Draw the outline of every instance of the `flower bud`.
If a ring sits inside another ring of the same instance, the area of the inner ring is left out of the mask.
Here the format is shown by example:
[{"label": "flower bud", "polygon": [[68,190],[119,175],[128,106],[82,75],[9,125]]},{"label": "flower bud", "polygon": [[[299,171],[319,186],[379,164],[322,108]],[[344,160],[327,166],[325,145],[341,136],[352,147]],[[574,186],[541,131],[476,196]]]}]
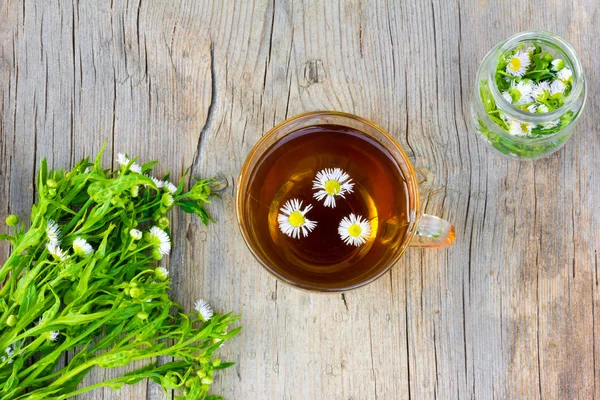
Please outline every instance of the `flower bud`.
[{"label": "flower bud", "polygon": [[555,59],[551,62],[552,68],[552,70],[557,71],[558,71],[564,68],[565,66],[564,60],[560,59]]},{"label": "flower bud", "polygon": [[185,384],[187,388],[188,387],[191,387],[199,383],[199,379],[196,377],[191,377],[187,379]]},{"label": "flower bud", "polygon": [[202,384],[206,384],[209,385],[213,383],[213,379],[212,378],[207,376],[207,377],[202,378],[201,381]]},{"label": "flower bud", "polygon": [[197,360],[202,364],[206,364],[210,362],[210,358],[208,357],[201,357]]},{"label": "flower bud", "polygon": [[213,364],[214,367],[216,367],[220,365],[221,363],[221,359],[217,358],[218,359],[214,359],[212,364]]},{"label": "flower bud", "polygon": [[131,197],[138,197],[139,193],[139,186],[135,185],[137,186],[133,186],[130,190]]},{"label": "flower bud", "polygon": [[7,319],[6,324],[10,327],[14,327],[16,325],[17,321],[17,317],[14,315],[10,315]]},{"label": "flower bud", "polygon": [[207,375],[206,371],[202,370],[199,370],[198,369],[197,374],[199,378],[203,378],[207,376]]},{"label": "flower bud", "polygon": [[164,216],[158,219],[157,223],[160,228],[164,230],[165,229],[170,226],[170,221],[168,217]]},{"label": "flower bud", "polygon": [[19,221],[19,217],[15,215],[10,215],[6,217],[5,221],[7,226],[13,227],[17,225]]},{"label": "flower bud", "polygon": [[208,392],[210,390],[210,386],[206,384],[202,384],[204,385],[201,385],[201,390],[204,392]]},{"label": "flower bud", "polygon": [[155,260],[161,260],[163,256],[161,252],[156,248],[155,247],[152,251],[152,258]]},{"label": "flower bud", "polygon": [[138,246],[134,243],[131,243],[129,247],[128,248],[129,251],[134,251],[137,247]]},{"label": "flower bud", "polygon": [[172,382],[172,383],[177,384],[179,383],[179,379],[178,379],[177,375],[170,371],[165,375],[165,379],[166,378]]},{"label": "flower bud", "polygon": [[132,229],[129,231],[129,235],[135,240],[140,240],[142,237],[142,232],[136,229]]},{"label": "flower bud", "polygon": [[56,188],[57,186],[57,182],[55,180],[51,179],[47,179],[46,183],[49,188]]},{"label": "flower bud", "polygon": [[164,193],[161,198],[161,203],[166,207],[170,207],[173,205],[174,201],[173,196],[167,193]]},{"label": "flower bud", "polygon": [[144,294],[144,290],[143,288],[131,287],[129,291],[129,295],[133,298],[137,298]]},{"label": "flower bud", "polygon": [[48,191],[48,197],[50,198],[54,198],[56,195],[56,189],[52,188],[51,187]]},{"label": "flower bud", "polygon": [[167,269],[163,267],[156,267],[154,273],[155,273],[155,277],[160,280],[163,281],[167,280],[169,273]]},{"label": "flower bud", "polygon": [[146,312],[142,311],[138,313],[137,312],[137,317],[142,320],[146,320],[148,318],[149,314]]}]

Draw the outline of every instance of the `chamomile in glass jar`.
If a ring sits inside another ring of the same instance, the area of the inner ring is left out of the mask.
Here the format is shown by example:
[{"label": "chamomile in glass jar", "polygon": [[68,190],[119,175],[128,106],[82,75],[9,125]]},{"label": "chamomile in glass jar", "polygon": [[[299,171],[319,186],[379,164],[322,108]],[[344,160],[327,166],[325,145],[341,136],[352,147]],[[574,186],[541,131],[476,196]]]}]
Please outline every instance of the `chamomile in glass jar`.
[{"label": "chamomile in glass jar", "polygon": [[563,39],[551,33],[539,31],[530,31],[517,34],[499,44],[486,55],[479,68],[471,102],[471,121],[476,131],[490,147],[503,154],[513,158],[531,160],[548,156],[561,148],[571,135],[585,103],[586,95],[586,85],[580,61],[572,46]]}]

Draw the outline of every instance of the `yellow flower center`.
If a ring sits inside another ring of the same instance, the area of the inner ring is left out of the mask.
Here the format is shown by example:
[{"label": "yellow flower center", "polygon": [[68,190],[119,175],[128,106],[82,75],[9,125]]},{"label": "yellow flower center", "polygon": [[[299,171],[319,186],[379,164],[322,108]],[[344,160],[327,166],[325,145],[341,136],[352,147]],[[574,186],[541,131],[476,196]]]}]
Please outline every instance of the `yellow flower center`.
[{"label": "yellow flower center", "polygon": [[515,57],[513,57],[508,64],[509,69],[510,69],[513,71],[517,71],[519,70],[521,66],[521,62],[519,58]]},{"label": "yellow flower center", "polygon": [[337,195],[340,191],[341,190],[341,186],[339,182],[335,180],[330,180],[325,183],[325,191],[330,195]]},{"label": "yellow flower center", "polygon": [[299,227],[305,224],[305,219],[303,215],[300,211],[295,211],[290,214],[288,218],[288,222],[294,227]]},{"label": "yellow flower center", "polygon": [[348,232],[350,236],[354,237],[358,237],[361,235],[362,231],[359,225],[357,224],[353,224],[348,228]]}]

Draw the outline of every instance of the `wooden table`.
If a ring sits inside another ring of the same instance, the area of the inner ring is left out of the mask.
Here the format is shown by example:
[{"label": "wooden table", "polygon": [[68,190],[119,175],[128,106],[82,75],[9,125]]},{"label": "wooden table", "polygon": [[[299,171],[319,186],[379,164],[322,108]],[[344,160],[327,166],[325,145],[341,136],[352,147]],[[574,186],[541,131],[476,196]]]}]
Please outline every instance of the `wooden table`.
[{"label": "wooden table", "polygon": [[[426,1],[173,1],[143,0],[0,1],[0,215],[28,213],[34,197],[33,178],[42,156],[55,168],[68,168],[83,155],[93,155],[107,142],[106,166],[119,151],[163,161],[159,169],[179,175],[190,166],[197,175],[226,177],[230,186],[210,208],[217,223],[205,229],[196,218],[177,213],[173,224],[175,247],[169,261],[175,296],[189,310],[197,297],[207,298],[219,310],[242,312],[244,332],[222,351],[223,358],[237,361],[237,365],[218,376],[213,390],[229,399],[321,399],[582,398],[600,397],[600,373],[595,361],[600,352],[595,337],[600,297],[597,268],[600,245],[600,131],[598,127],[600,80],[600,20],[597,0],[566,2]],[[340,295],[319,295],[297,290],[275,280],[254,261],[241,239],[234,212],[235,180],[248,151],[267,129],[295,114],[322,109],[351,112],[369,118],[391,132],[418,166],[422,181],[425,211],[451,220],[457,228],[456,244],[448,250],[409,250],[396,267],[372,285]],[[470,95],[479,62],[492,46],[519,30],[546,29],[565,37],[579,52],[587,76],[589,100],[576,132],[563,150],[543,161],[521,163],[495,157],[466,125]],[[118,391],[98,390],[84,398],[126,399],[163,398],[155,385],[144,383]],[[87,382],[115,373],[96,370]],[[9,249],[3,243],[0,258],[4,259]]]}]

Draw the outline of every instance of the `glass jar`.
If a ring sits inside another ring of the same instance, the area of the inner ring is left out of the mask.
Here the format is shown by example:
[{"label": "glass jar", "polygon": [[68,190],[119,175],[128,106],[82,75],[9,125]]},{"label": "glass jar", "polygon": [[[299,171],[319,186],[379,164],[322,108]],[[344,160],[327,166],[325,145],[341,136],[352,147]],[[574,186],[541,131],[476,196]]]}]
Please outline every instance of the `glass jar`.
[{"label": "glass jar", "polygon": [[[532,160],[548,156],[561,148],[571,135],[585,103],[586,97],[586,85],[580,60],[572,46],[563,39],[551,33],[542,31],[525,31],[517,34],[495,46],[485,57],[479,67],[471,101],[471,122],[475,130],[484,141],[499,152],[512,158]],[[533,113],[514,106],[511,101],[504,97],[496,81],[497,68],[500,62],[518,46],[527,49],[537,45],[555,59],[563,59],[565,67],[571,68],[572,73],[570,90],[561,106],[545,113],[535,112]],[[527,134],[515,134],[511,127],[516,126],[518,132]]]}]

